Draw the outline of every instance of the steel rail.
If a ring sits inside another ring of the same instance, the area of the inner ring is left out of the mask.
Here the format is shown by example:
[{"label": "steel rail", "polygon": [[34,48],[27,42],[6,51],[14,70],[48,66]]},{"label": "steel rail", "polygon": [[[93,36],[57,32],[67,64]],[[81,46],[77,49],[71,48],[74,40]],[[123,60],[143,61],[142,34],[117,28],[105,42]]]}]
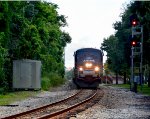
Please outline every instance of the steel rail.
[{"label": "steel rail", "polygon": [[9,116],[2,118],[0,119],[12,119],[16,118],[27,115],[28,114],[33,113],[39,110],[41,110],[48,107],[53,106],[60,103],[64,102],[76,96],[82,92],[83,90],[82,89],[80,90],[76,93],[64,99],[50,104],[43,106],[33,109],[23,112]]},{"label": "steel rail", "polygon": [[63,109],[59,111],[55,112],[54,113],[45,115],[37,118],[38,119],[45,119],[52,118],[67,112],[81,105],[86,103],[94,98],[97,94],[98,90],[96,90],[96,92],[90,97],[84,100],[83,101],[76,104],[65,109]]}]

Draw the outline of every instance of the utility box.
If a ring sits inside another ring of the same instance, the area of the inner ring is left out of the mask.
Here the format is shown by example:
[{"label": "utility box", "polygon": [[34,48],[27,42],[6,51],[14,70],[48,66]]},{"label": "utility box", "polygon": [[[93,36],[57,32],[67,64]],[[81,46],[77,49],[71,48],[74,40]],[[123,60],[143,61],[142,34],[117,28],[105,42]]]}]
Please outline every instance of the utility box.
[{"label": "utility box", "polygon": [[27,60],[14,60],[13,63],[13,88],[16,89],[41,89],[41,61],[34,60],[30,60],[26,59]]}]

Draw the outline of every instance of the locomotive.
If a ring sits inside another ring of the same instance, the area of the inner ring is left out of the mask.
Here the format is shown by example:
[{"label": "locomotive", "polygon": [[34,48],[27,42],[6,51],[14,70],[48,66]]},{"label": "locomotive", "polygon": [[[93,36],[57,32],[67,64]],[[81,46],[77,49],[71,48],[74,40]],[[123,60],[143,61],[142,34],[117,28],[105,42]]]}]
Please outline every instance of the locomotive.
[{"label": "locomotive", "polygon": [[75,52],[74,53],[74,58],[75,62],[74,73],[73,81],[75,85],[79,88],[97,88],[98,86],[101,82],[101,78],[103,71],[103,54],[101,50],[93,48],[84,48],[80,49]]}]

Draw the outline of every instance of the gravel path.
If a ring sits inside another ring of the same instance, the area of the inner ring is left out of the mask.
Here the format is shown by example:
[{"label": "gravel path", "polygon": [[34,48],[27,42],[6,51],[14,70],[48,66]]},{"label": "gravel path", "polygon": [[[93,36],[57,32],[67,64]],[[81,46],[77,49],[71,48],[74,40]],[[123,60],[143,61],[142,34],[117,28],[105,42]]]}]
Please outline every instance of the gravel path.
[{"label": "gravel path", "polygon": [[103,85],[102,89],[105,93],[104,97],[99,101],[99,103],[83,112],[76,115],[76,118],[79,119],[150,119],[150,96],[147,96],[133,93],[126,89],[117,88],[111,87],[104,87]]},{"label": "gravel path", "polygon": [[[104,95],[103,97],[97,104],[90,108],[78,114],[74,117],[72,118],[81,119],[150,119],[150,96],[149,96],[138,94],[133,93],[126,89],[116,88],[109,86],[101,86],[102,90],[104,90]],[[3,117],[14,114],[41,106],[50,103],[63,99],[68,96],[71,95],[77,91],[70,83],[67,83],[67,84],[57,88],[54,88],[49,91],[44,91],[37,95],[38,96],[31,97],[25,100],[13,103],[12,105],[19,105],[15,107],[1,106],[0,107],[0,117]]]}]

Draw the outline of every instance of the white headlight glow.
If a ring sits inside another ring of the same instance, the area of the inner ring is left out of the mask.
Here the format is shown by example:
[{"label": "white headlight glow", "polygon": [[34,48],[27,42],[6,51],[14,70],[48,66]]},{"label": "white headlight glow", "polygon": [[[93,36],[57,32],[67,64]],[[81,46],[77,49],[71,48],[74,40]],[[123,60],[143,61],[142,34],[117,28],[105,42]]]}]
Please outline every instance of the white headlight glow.
[{"label": "white headlight glow", "polygon": [[99,71],[99,67],[95,67],[95,71]]},{"label": "white headlight glow", "polygon": [[81,67],[80,66],[79,71],[83,71],[83,68]]}]

